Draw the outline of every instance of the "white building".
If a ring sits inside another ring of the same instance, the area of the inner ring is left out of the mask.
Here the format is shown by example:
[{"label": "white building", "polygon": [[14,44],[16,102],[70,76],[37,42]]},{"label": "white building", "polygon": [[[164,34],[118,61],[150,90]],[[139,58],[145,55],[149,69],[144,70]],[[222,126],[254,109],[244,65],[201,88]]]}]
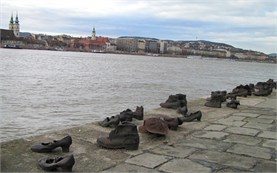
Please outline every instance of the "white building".
[{"label": "white building", "polygon": [[166,53],[167,47],[167,42],[163,40],[159,40],[160,48],[160,52],[161,54]]}]

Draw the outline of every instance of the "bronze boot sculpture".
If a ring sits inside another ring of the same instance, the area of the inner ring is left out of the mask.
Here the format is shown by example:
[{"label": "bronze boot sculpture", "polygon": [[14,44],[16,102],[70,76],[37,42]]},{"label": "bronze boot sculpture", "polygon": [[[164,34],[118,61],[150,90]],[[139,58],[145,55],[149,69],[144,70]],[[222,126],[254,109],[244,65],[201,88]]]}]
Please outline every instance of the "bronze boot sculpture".
[{"label": "bronze boot sculpture", "polygon": [[144,116],[144,110],[143,106],[141,106],[139,107],[138,105],[135,112],[133,112],[133,118],[134,118],[138,120],[143,120]]},{"label": "bronze boot sculpture", "polygon": [[208,100],[205,104],[205,106],[209,107],[220,108],[221,108],[222,98],[222,96],[221,95],[216,93],[212,93],[211,97],[212,98]]},{"label": "bronze boot sculpture", "polygon": [[110,132],[108,137],[99,137],[97,140],[97,144],[102,147],[110,149],[119,149],[124,148],[128,150],[137,150],[139,145],[139,137],[137,129],[137,126],[131,123],[127,122],[123,122],[122,124],[118,125],[115,129]]},{"label": "bronze boot sculpture", "polygon": [[177,94],[175,95],[170,95],[168,99],[163,103],[160,104],[161,107],[165,108],[178,109],[176,108],[187,106],[187,104],[186,95],[182,94]]},{"label": "bronze boot sculpture", "polygon": [[39,160],[38,163],[38,164],[43,170],[48,171],[53,171],[68,172],[72,172],[72,168],[75,163],[75,160],[73,155],[72,154],[67,156],[52,158],[44,158]]},{"label": "bronze boot sculpture", "polygon": [[231,101],[226,103],[226,106],[234,109],[237,109],[238,105],[240,105],[240,102],[234,98],[232,98]]}]

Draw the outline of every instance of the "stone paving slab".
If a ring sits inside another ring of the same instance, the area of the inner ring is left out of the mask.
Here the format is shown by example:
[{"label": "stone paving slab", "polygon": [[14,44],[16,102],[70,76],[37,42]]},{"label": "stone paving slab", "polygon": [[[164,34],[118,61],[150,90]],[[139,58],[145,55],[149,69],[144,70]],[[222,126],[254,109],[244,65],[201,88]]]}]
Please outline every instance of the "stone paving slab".
[{"label": "stone paving slab", "polygon": [[184,129],[185,131],[189,131],[200,130],[206,127],[209,123],[201,121],[202,122],[193,121],[195,122],[186,122],[181,125]]},{"label": "stone paving slab", "polygon": [[134,156],[139,155],[143,153],[144,153],[140,148],[137,150],[127,150],[123,153],[129,154],[127,155]]},{"label": "stone paving slab", "polygon": [[214,124],[212,125],[210,125],[203,129],[205,130],[216,131],[220,131],[226,128],[227,126]]},{"label": "stone paving slab", "polygon": [[247,123],[243,121],[241,121],[247,117],[239,116],[229,116],[231,117],[224,118],[217,121],[215,122],[221,124],[228,126],[235,126],[239,127],[244,125],[245,124]]},{"label": "stone paving slab", "polygon": [[209,150],[224,151],[232,145],[229,143],[224,142],[216,140],[207,139],[199,138],[195,138],[190,136],[188,137],[187,137],[178,141],[177,140],[176,146],[187,146],[196,148]]},{"label": "stone paving slab", "polygon": [[273,120],[269,119],[259,118],[246,118],[242,121],[245,121],[255,123],[260,123],[269,124],[273,123]]},{"label": "stone paving slab", "polygon": [[252,171],[248,171],[242,170],[244,171],[240,170],[234,168],[225,167],[221,168],[220,168],[214,172],[219,173],[235,173],[239,172],[248,173],[254,173]]},{"label": "stone paving slab", "polygon": [[243,127],[250,128],[264,130],[272,129],[273,128],[277,126],[273,124],[256,123],[254,122],[249,122],[242,126]]},{"label": "stone paving slab", "polygon": [[140,141],[139,150],[143,151],[145,150],[149,150],[149,149],[157,147],[165,143],[171,143],[171,141],[175,141],[177,137],[178,138],[179,138],[183,137],[176,132],[178,131],[169,131],[169,134],[166,136],[161,136],[157,137],[156,135],[152,135],[147,133],[139,133],[140,137]]},{"label": "stone paving slab", "polygon": [[250,117],[254,118],[260,116],[260,114],[254,113],[242,112],[237,113],[231,114],[237,116]]},{"label": "stone paving slab", "polygon": [[243,109],[239,112],[244,113],[250,113],[257,114],[261,114],[261,115],[269,113],[268,110],[264,110],[261,108],[253,107],[249,107],[245,109]]},{"label": "stone paving slab", "polygon": [[164,145],[159,147],[158,147],[151,150],[149,151],[152,153],[163,155],[175,157],[184,158],[188,156],[192,153],[196,151],[196,149],[194,148],[182,146],[170,146]]},{"label": "stone paving slab", "polygon": [[159,169],[160,171],[174,173],[180,172],[185,173],[199,173],[197,172],[205,173],[209,173],[211,172],[211,168],[206,167],[202,165],[189,160],[190,159],[174,159],[162,165]]},{"label": "stone paving slab", "polygon": [[171,159],[173,158],[171,157],[160,155],[158,155],[149,153],[145,153],[140,155],[139,155],[126,160],[125,162],[128,163],[133,164],[138,166],[142,166],[148,168],[154,168],[166,162]]},{"label": "stone paving slab", "polygon": [[258,161],[258,162],[254,169],[254,172],[261,173],[261,172],[270,173],[276,173],[276,162],[271,161],[267,161],[262,160]]},{"label": "stone paving slab", "polygon": [[258,117],[257,118],[269,119],[277,121],[276,120],[277,116],[275,115],[261,115]]},{"label": "stone paving slab", "polygon": [[265,140],[262,145],[262,146],[271,148],[275,148],[276,151],[277,149],[277,140]]},{"label": "stone paving slab", "polygon": [[254,107],[248,107],[244,109],[240,109],[242,110],[239,112],[243,112],[254,113],[264,115],[276,115],[275,110],[277,109],[275,108],[265,108],[253,106]]},{"label": "stone paving slab", "polygon": [[241,98],[240,96],[239,100],[241,105],[252,106],[256,106],[258,104],[263,102],[264,100],[265,102],[265,98],[260,97],[252,98],[251,99],[251,100],[246,97],[247,98]]},{"label": "stone paving slab", "polygon": [[[242,110],[241,112],[252,111],[260,112],[260,114],[263,114],[271,111],[275,111],[273,110],[277,108],[260,107],[256,106],[248,106],[248,107]],[[269,101],[268,98],[264,98],[268,101],[267,102]]]},{"label": "stone paving slab", "polygon": [[239,155],[228,153],[223,152],[211,151],[203,150],[205,151],[200,151],[193,154],[189,157],[189,159],[196,160],[205,161],[219,164],[229,166],[238,168],[243,169],[249,169],[253,168],[257,161],[253,158]]},{"label": "stone paving slab", "polygon": [[277,132],[277,125],[274,123],[273,127],[268,128],[267,131],[273,131]]},{"label": "stone paving slab", "polygon": [[245,119],[246,117],[241,116],[237,116],[233,114],[232,115],[226,118],[224,118],[224,120],[229,121],[240,121]]},{"label": "stone paving slab", "polygon": [[273,109],[272,111],[266,111],[263,113],[261,114],[263,115],[276,116],[277,116],[277,109]]},{"label": "stone paving slab", "polygon": [[264,131],[257,136],[260,137],[272,139],[277,139],[277,133],[273,131]]},{"label": "stone paving slab", "polygon": [[265,103],[260,103],[254,106],[260,107],[271,108],[272,108],[276,110],[277,100],[275,95],[275,98],[270,99],[272,98],[267,98],[267,102]]},{"label": "stone paving slab", "polygon": [[233,113],[238,112],[238,110],[234,109],[217,109],[211,108],[204,106],[207,108],[213,110],[209,112],[204,115],[203,115],[202,119],[204,119],[201,121],[209,122],[213,122],[219,119],[225,118],[226,117]]},{"label": "stone paving slab", "polygon": [[229,135],[225,140],[223,140],[224,142],[237,143],[249,145],[257,145],[262,142],[262,139],[260,138],[249,136],[241,135],[231,134],[233,135]]},{"label": "stone paving slab", "polygon": [[217,121],[216,123],[222,124],[228,126],[233,126],[240,127],[247,123],[248,122],[238,121],[231,121],[222,119],[222,120]]},{"label": "stone paving slab", "polygon": [[271,150],[267,148],[263,148],[255,146],[252,146],[240,144],[237,144],[231,147],[231,148],[226,151],[231,153],[247,155],[253,157],[265,159],[270,159],[271,157]]},{"label": "stone paving slab", "polygon": [[192,135],[196,137],[203,138],[211,139],[215,139],[219,140],[224,138],[230,134],[224,132],[210,131],[198,131],[192,134]]},{"label": "stone paving slab", "polygon": [[102,173],[107,173],[111,172],[120,173],[126,172],[139,173],[158,173],[160,172],[152,169],[150,169],[139,166],[129,164],[123,163],[125,164],[120,164],[114,167],[101,172]]},{"label": "stone paving slab", "polygon": [[255,129],[246,128],[242,127],[231,127],[227,128],[223,131],[236,134],[246,135],[253,136],[257,135],[260,131]]}]

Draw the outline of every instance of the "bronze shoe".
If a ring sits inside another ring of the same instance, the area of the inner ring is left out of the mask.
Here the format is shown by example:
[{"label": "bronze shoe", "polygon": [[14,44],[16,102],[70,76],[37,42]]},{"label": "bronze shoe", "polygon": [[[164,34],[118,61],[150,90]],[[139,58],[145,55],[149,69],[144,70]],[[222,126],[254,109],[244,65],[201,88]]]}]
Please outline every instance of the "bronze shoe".
[{"label": "bronze shoe", "polygon": [[202,116],[202,112],[201,111],[197,111],[197,112],[192,113],[188,115],[182,117],[178,117],[179,122],[191,122],[195,120],[195,119],[199,121],[201,121]]},{"label": "bronze shoe", "polygon": [[119,124],[120,120],[119,115],[115,115],[117,116],[113,116],[105,118],[102,122],[99,122],[99,125],[103,127],[115,127]]},{"label": "bronze shoe", "polygon": [[31,145],[31,150],[34,152],[44,153],[51,152],[58,147],[61,147],[63,152],[69,152],[69,148],[72,143],[72,139],[71,136],[67,135],[69,136],[67,136],[60,140],[55,140],[52,142],[42,143],[33,145],[32,147]]},{"label": "bronze shoe", "polygon": [[137,150],[139,145],[139,137],[137,129],[137,126],[131,123],[127,122],[124,122],[118,126],[108,134],[110,135],[106,137],[99,137],[97,140],[97,142],[98,146],[99,146],[110,149],[119,149],[124,148],[128,150]]},{"label": "bronze shoe", "polygon": [[75,163],[75,160],[73,155],[72,154],[67,156],[52,158],[44,158],[39,160],[38,163],[38,164],[43,170],[48,171],[55,171],[68,172],[72,172],[72,168]]}]

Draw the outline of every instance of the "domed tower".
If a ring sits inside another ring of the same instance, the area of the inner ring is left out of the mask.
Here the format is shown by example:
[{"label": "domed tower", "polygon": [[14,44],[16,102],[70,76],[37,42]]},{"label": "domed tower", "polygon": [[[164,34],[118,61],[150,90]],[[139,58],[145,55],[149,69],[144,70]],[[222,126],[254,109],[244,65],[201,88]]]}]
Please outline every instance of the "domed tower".
[{"label": "domed tower", "polygon": [[16,14],[16,18],[13,26],[14,35],[17,37],[21,36],[20,35],[20,29],[18,17],[18,14]]},{"label": "domed tower", "polygon": [[95,27],[93,27],[92,35],[91,39],[94,40],[96,40],[96,34]]},{"label": "domed tower", "polygon": [[11,14],[11,16],[9,26],[9,30],[13,30],[14,21],[13,20],[13,14]]}]

